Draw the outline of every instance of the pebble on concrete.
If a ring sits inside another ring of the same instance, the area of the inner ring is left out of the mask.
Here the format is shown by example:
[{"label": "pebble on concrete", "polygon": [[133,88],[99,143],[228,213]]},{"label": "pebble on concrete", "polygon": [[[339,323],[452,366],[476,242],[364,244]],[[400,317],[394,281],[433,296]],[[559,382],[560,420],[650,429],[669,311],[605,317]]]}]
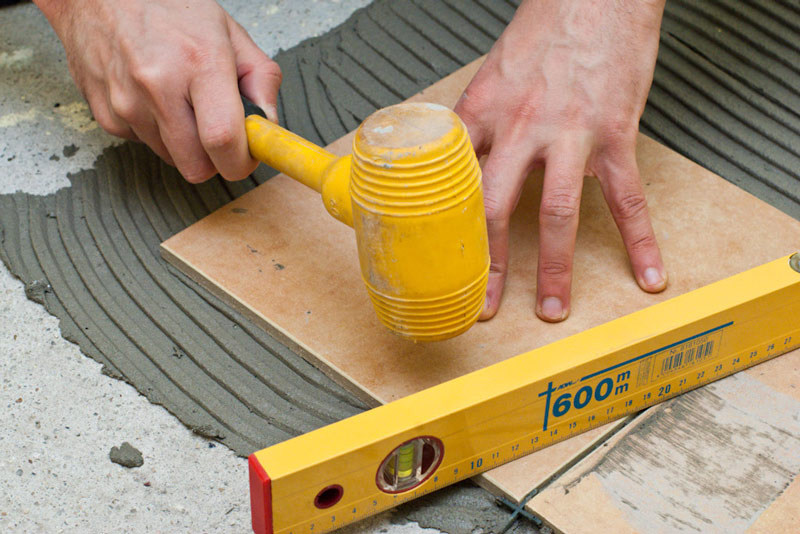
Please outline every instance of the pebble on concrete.
[{"label": "pebble on concrete", "polygon": [[63,147],[63,155],[68,158],[73,156],[78,152],[79,148],[75,144],[71,144]]},{"label": "pebble on concrete", "polygon": [[142,453],[128,442],[123,442],[120,447],[112,446],[109,456],[110,460],[115,463],[127,468],[141,467],[144,463]]}]

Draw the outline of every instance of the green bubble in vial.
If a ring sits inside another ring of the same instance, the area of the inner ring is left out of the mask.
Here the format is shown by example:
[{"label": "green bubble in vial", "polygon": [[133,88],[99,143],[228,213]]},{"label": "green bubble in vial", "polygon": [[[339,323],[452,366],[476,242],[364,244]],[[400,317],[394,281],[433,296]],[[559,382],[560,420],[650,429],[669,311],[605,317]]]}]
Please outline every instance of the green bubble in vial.
[{"label": "green bubble in vial", "polygon": [[415,446],[413,442],[411,442],[398,448],[397,456],[398,462],[397,461],[398,477],[401,478],[405,478],[410,476],[413,474],[414,468]]}]

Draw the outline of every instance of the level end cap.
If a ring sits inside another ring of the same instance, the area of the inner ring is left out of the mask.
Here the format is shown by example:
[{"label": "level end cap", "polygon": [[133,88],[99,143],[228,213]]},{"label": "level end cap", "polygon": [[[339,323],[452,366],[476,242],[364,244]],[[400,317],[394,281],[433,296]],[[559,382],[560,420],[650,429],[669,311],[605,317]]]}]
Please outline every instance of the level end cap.
[{"label": "level end cap", "polygon": [[254,534],[273,534],[271,491],[271,481],[263,467],[254,454],[251,454],[248,459],[249,469],[250,493],[252,526]]}]

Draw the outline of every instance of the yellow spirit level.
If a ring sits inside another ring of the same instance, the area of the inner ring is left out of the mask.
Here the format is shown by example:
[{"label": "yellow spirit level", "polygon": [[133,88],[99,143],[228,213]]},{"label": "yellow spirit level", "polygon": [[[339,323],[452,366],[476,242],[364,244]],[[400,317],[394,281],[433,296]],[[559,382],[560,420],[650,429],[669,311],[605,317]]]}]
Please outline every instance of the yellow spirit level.
[{"label": "yellow spirit level", "polygon": [[736,372],[800,346],[800,253],[753,269],[518,356],[252,454],[249,458],[253,528],[257,534],[309,534],[329,531],[433,491]]}]

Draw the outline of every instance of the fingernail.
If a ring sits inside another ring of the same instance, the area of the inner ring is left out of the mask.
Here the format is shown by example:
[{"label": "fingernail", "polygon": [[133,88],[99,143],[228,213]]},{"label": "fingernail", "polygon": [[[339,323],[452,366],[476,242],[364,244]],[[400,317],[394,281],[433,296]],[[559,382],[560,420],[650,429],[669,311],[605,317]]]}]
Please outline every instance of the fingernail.
[{"label": "fingernail", "polygon": [[650,288],[657,288],[663,285],[664,279],[659,270],[653,267],[645,269],[643,275],[644,284]]},{"label": "fingernail", "polygon": [[559,321],[564,319],[564,309],[561,300],[557,297],[546,297],[542,300],[541,309],[541,313],[546,319],[554,321]]},{"label": "fingernail", "polygon": [[479,320],[482,321],[490,319],[494,316],[491,313],[491,308],[489,296],[487,295],[484,300],[484,303],[481,312],[479,316]]},{"label": "fingernail", "polygon": [[277,107],[274,105],[267,105],[262,108],[265,113],[267,119],[277,124],[278,122],[278,116]]}]

